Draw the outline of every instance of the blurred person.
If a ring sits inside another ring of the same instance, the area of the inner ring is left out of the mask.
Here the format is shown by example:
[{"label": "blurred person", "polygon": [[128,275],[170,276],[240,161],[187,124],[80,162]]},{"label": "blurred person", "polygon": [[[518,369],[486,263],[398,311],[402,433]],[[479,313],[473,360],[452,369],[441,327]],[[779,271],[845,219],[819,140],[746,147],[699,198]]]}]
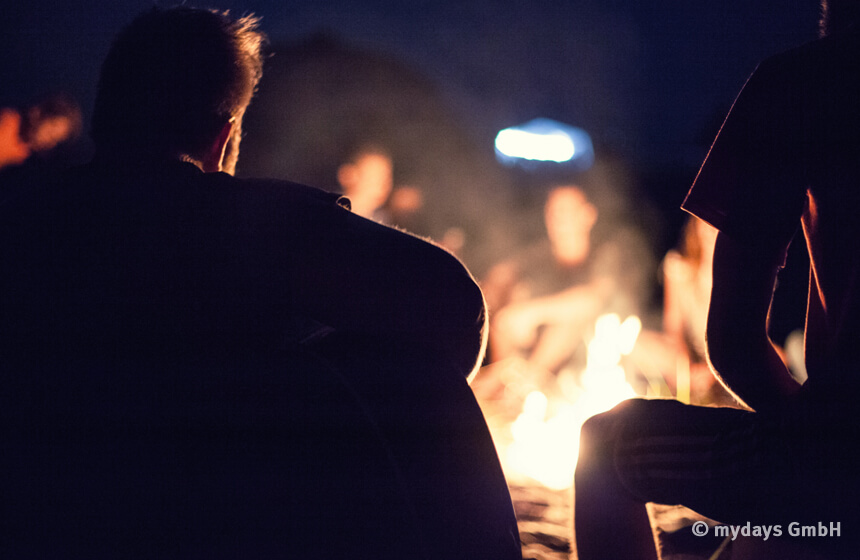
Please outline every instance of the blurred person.
[{"label": "blurred person", "polygon": [[28,145],[21,137],[21,124],[22,118],[20,112],[11,108],[2,108],[0,111],[0,169],[9,166],[21,165],[30,155],[30,150]]},{"label": "blurred person", "polygon": [[704,363],[706,354],[705,343],[705,334],[712,281],[713,251],[718,231],[706,222],[690,216],[684,228],[681,251],[670,251],[664,260],[664,276],[666,288],[666,295],[664,309],[664,331],[676,340],[681,340],[688,346],[692,361]]},{"label": "blurred person", "polygon": [[[424,192],[420,187],[408,185],[394,186],[393,175],[393,161],[390,153],[379,145],[364,142],[351,151],[346,161],[337,168],[337,176],[340,189],[349,200],[352,212],[369,219],[409,231],[427,229],[419,223],[423,220],[418,216],[424,205]],[[439,239],[433,241],[455,255],[460,255],[466,242],[465,233],[462,228],[454,226],[446,229]]]},{"label": "blurred person", "polygon": [[420,187],[411,185],[399,185],[392,191],[389,204],[392,214],[401,221],[408,221],[424,207],[424,195],[423,191]]},{"label": "blurred person", "polygon": [[[431,230],[425,210],[425,193],[423,188],[415,185],[404,184],[395,186],[384,209],[386,223],[424,237],[431,238],[425,233]],[[450,226],[442,232],[438,238],[432,238],[434,242],[460,258],[467,243],[467,233],[462,227]]]},{"label": "blurred person", "polygon": [[76,102],[63,94],[55,94],[21,110],[10,108],[0,109],[0,201],[15,197],[19,190],[31,188],[35,184],[50,181],[75,162],[79,146],[74,143],[82,128],[82,118],[80,109]]},{"label": "blurred person", "polygon": [[346,159],[337,169],[337,178],[339,186],[344,194],[350,201],[352,211],[360,216],[382,222],[388,221],[383,208],[392,192],[393,186],[393,163],[391,155],[382,147],[372,144],[361,144],[350,152]]},{"label": "blurred person", "polygon": [[55,94],[21,111],[9,107],[0,109],[0,169],[23,164],[32,156],[48,153],[60,144],[76,138],[80,132],[82,126],[80,109],[76,103],[63,94]]},{"label": "blurred person", "polygon": [[64,94],[54,94],[35,105],[27,108],[21,131],[22,138],[26,141],[32,153],[45,153],[62,143],[76,138],[81,133],[82,123],[82,117],[80,109],[77,103]]},{"label": "blurred person", "polygon": [[[714,227],[691,215],[684,224],[680,246],[668,252],[662,263],[664,293],[663,300],[663,318],[661,331],[646,330],[641,333],[630,358],[647,377],[656,376],[665,381],[673,395],[684,402],[706,405],[738,406],[734,399],[717,380],[710,370],[706,355],[706,327],[712,282],[713,252],[718,232]],[[806,378],[802,354],[802,329],[798,332],[791,332],[784,342],[775,346],[796,379],[801,382]],[[774,310],[778,304],[789,305],[796,303],[786,299],[795,294],[775,292],[775,297],[783,296],[779,302],[774,299]],[[782,342],[779,330],[774,334],[774,311],[769,316],[769,334]],[[783,269],[798,275],[807,271],[799,266],[797,271]],[[781,270],[778,284],[781,288],[785,277]]]},{"label": "blurred person", "polygon": [[233,178],[245,112],[262,73],[261,42],[256,18],[184,7],[146,11],[118,34],[102,66],[91,128],[97,151],[92,163],[68,171],[56,182],[36,184],[1,205],[0,352],[4,369],[2,456],[3,501],[0,538],[1,557],[174,558],[299,557],[348,558],[520,558],[519,541],[509,495],[483,417],[467,384],[485,350],[485,309],[481,291],[462,264],[443,249],[350,212],[343,197],[291,182]]},{"label": "blurred person", "polygon": [[398,184],[393,189],[385,208],[392,224],[407,231],[414,232],[420,232],[426,229],[426,225],[422,223],[424,219],[425,193],[422,187],[410,184]]},{"label": "blurred person", "polygon": [[638,261],[639,244],[630,230],[617,223],[612,226],[609,236],[598,231],[599,211],[580,186],[571,184],[554,185],[549,191],[543,211],[546,239],[517,256],[493,267],[482,282],[491,312],[490,348],[492,361],[503,360],[513,356],[522,356],[539,376],[549,379],[577,358],[584,359],[583,345],[585,335],[600,314],[616,312],[625,316],[638,311],[638,293],[644,283]]},{"label": "blurred person", "polygon": [[636,367],[648,377],[655,376],[666,383],[673,395],[683,401],[698,404],[710,404],[735,405],[734,401],[716,380],[707,363],[705,335],[712,280],[712,259],[717,230],[705,222],[691,216],[684,224],[680,246],[669,251],[662,262],[663,291],[663,306],[662,327],[660,331],[646,330],[641,333],[630,356]]},{"label": "blurred person", "polygon": [[[744,86],[716,139],[682,207],[718,229],[713,258],[713,283],[707,328],[708,360],[722,382],[749,410],[687,406],[672,400],[631,400],[585,423],[575,482],[574,521],[579,558],[647,558],[656,556],[644,502],[683,504],[708,517],[734,525],[781,526],[785,534],[790,523],[827,525],[830,539],[791,539],[794,548],[810,547],[828,557],[845,558],[856,552],[860,461],[856,443],[860,426],[854,403],[860,385],[857,340],[860,330],[860,294],[855,283],[860,261],[860,227],[856,218],[860,197],[857,190],[860,111],[857,104],[860,66],[860,1],[823,1],[822,38],[762,62]],[[800,225],[804,230],[811,268],[805,336],[808,380],[801,386],[794,380],[767,334],[767,322],[778,271],[784,265],[787,247]],[[753,537],[735,545],[761,549],[756,557],[776,557],[780,539],[763,540]]]}]

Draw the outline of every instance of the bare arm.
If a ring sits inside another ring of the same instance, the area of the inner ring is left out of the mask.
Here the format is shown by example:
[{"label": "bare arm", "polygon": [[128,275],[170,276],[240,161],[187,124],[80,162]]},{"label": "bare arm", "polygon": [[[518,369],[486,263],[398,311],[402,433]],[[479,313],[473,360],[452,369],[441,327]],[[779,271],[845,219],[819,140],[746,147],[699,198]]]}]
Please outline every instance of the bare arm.
[{"label": "bare arm", "polygon": [[509,305],[505,310],[512,314],[516,314],[518,319],[524,323],[534,327],[575,321],[579,318],[592,316],[599,312],[613,292],[615,284],[610,278],[599,278],[585,285],[575,286],[553,294]]},{"label": "bare arm", "polygon": [[[495,317],[493,328],[494,343],[497,347],[502,346],[508,353],[535,345],[539,327],[562,326],[567,333],[566,340],[563,351],[566,355],[572,337],[570,333],[591,325],[613,292],[614,282],[608,278],[602,278],[585,285],[576,286],[551,295],[512,304],[502,309]],[[553,351],[547,347],[534,349],[541,363],[548,364],[559,359],[558,352],[562,347],[550,344],[557,350]],[[507,355],[498,355],[494,358],[503,358]]]},{"label": "bare arm", "polygon": [[707,327],[708,357],[712,367],[727,388],[745,404],[755,410],[762,411],[778,407],[799,390],[799,385],[794,381],[767,335],[767,321],[777,274],[784,258],[785,245],[737,241],[721,233],[717,237],[714,255],[713,284]]}]

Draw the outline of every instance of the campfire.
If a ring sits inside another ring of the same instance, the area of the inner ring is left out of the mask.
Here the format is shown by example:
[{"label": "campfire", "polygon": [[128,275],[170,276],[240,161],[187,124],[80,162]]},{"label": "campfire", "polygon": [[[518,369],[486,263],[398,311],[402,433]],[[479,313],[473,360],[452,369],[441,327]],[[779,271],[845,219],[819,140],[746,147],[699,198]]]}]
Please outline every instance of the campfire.
[{"label": "campfire", "polygon": [[538,483],[548,488],[559,490],[570,488],[578,456],[580,429],[585,420],[595,414],[608,410],[625,399],[636,396],[634,389],[627,381],[621,358],[631,352],[641,330],[641,321],[633,315],[622,321],[618,315],[608,314],[597,319],[592,337],[587,346],[586,366],[582,372],[564,372],[558,376],[556,389],[545,392],[528,381],[528,369],[521,360],[506,361],[489,367],[504,369],[496,373],[505,385],[503,400],[522,403],[515,420],[511,421],[510,406],[495,406],[491,403],[483,403],[493,437],[506,475],[511,483],[526,484]]}]

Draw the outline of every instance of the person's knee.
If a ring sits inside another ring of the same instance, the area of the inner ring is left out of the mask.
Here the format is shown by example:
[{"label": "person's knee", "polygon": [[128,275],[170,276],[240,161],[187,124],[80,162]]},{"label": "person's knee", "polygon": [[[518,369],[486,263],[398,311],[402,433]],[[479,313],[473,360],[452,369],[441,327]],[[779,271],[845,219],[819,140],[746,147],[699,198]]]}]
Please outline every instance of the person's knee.
[{"label": "person's knee", "polygon": [[619,431],[625,425],[641,415],[644,405],[647,401],[643,399],[629,399],[620,403],[610,410],[590,417],[583,424],[581,433],[583,438],[601,440],[614,439]]},{"label": "person's knee", "polygon": [[639,422],[646,421],[648,401],[644,399],[629,399],[619,404],[610,410],[590,417],[583,424],[580,435],[580,458],[588,460],[611,460],[611,455],[626,428]]},{"label": "person's knee", "polygon": [[615,419],[611,416],[611,412],[606,412],[589,417],[583,424],[581,428],[580,440],[583,447],[592,447],[602,442],[606,442],[609,435],[612,431],[611,427]]}]

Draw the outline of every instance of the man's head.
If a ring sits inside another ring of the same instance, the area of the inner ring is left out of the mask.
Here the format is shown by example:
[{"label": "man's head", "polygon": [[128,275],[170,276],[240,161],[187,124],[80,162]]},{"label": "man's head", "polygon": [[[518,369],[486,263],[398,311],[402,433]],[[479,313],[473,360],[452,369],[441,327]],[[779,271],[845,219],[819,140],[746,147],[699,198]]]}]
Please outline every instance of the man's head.
[{"label": "man's head", "polygon": [[235,19],[225,13],[181,7],[166,10],[154,9],[139,16],[118,35],[102,67],[94,111],[92,132],[97,148],[102,152],[121,157],[160,158],[186,158],[196,162],[208,172],[222,168],[232,173],[238,153],[238,142],[241,136],[241,120],[262,73],[261,45],[265,37],[256,29],[257,19],[251,16]]},{"label": "man's head", "polygon": [[848,27],[853,24],[860,22],[860,0],[821,0],[821,17],[819,23],[819,34],[823,36],[833,33]]}]

